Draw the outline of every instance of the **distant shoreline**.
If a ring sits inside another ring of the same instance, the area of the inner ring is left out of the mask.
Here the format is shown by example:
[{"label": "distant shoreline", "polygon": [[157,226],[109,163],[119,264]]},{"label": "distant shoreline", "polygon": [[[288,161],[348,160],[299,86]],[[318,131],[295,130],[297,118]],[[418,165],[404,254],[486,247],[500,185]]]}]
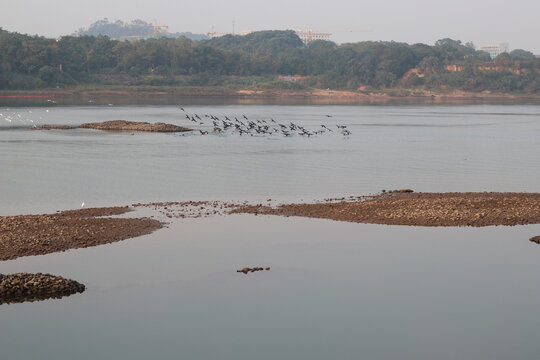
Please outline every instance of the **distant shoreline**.
[{"label": "distant shoreline", "polygon": [[242,103],[297,104],[379,104],[392,103],[415,104],[473,104],[477,103],[502,104],[540,103],[540,95],[528,94],[511,94],[482,92],[478,93],[459,91],[455,91],[444,93],[401,89],[368,92],[364,91],[327,90],[319,89],[302,90],[256,89],[228,89],[209,87],[157,87],[141,86],[137,87],[121,86],[98,86],[94,87],[57,89],[21,90],[0,90],[0,103],[48,102],[53,99],[58,104],[97,103],[95,104],[122,103],[175,103],[181,101],[199,101],[203,103],[222,102]]}]

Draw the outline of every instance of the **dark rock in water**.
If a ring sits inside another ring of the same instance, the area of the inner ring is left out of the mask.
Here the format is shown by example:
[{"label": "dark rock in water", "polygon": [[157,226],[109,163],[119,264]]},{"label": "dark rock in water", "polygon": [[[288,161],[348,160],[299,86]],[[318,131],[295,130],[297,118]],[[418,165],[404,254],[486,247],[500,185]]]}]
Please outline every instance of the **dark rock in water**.
[{"label": "dark rock in water", "polygon": [[529,239],[532,242],[538,244],[540,244],[540,235],[538,236],[536,236]]},{"label": "dark rock in water", "polygon": [[34,274],[28,273],[5,274],[0,274],[0,304],[8,303],[18,303],[30,301],[30,302],[62,297],[84,292],[85,286],[75,281],[52,275],[39,273]]},{"label": "dark rock in water", "polygon": [[114,121],[109,121],[93,123],[86,123],[79,126],[79,128],[92,129],[111,131],[125,131],[158,132],[181,132],[192,131],[192,129],[187,128],[171,124],[160,123],[137,122],[122,120],[112,120]]}]

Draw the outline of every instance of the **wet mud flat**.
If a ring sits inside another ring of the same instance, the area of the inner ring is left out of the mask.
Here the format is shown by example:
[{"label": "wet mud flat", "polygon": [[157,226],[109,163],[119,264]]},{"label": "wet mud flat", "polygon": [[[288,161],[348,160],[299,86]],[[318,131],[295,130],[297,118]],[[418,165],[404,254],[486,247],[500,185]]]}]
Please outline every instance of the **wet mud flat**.
[{"label": "wet mud flat", "polygon": [[[162,221],[146,217],[133,218],[112,216],[124,214],[135,208],[144,207],[152,210],[166,220],[173,218],[183,219],[240,214],[294,216],[362,223],[421,226],[470,226],[477,227],[499,225],[513,226],[540,223],[540,193],[415,193],[408,190],[384,192],[376,195],[323,200],[316,203],[298,203],[272,204],[269,198],[265,204],[254,204],[246,202],[196,201],[151,203],[120,207],[91,208],[58,212],[54,214],[6,216],[0,217],[0,261],[14,259],[24,256],[38,255],[110,243],[151,233],[165,225]],[[0,275],[0,303],[59,297],[84,291],[84,285],[39,274],[18,274]],[[245,268],[237,271],[247,274],[264,268]],[[530,238],[531,242],[540,243],[540,236]]]},{"label": "wet mud flat", "polygon": [[125,217],[120,218],[111,216],[124,214],[138,207],[151,208],[166,219],[175,218],[194,218],[235,214],[245,214],[307,217],[351,222],[396,225],[427,226],[471,226],[476,227],[500,225],[508,226],[534,224],[540,224],[540,193],[419,193],[400,191],[393,191],[370,196],[363,196],[351,198],[331,199],[315,203],[267,204],[251,204],[247,202],[196,201],[151,203],[120,207],[93,208],[64,211],[53,214],[5,216],[0,217],[0,261],[15,259],[22,256],[38,255],[110,243],[148,234],[164,226],[164,222],[146,217],[133,218]]},{"label": "wet mud flat", "polygon": [[497,193],[493,192],[473,193],[417,193],[409,191],[391,191],[372,196],[361,197],[354,200],[342,199],[316,203],[283,204],[276,206],[271,206],[260,204],[239,206],[231,210],[231,213],[243,213],[286,216],[295,216],[326,219],[351,222],[396,225],[427,226],[470,226],[477,227],[499,225],[511,226],[516,225],[536,224],[540,223],[540,193]]},{"label": "wet mud flat", "polygon": [[[132,210],[127,207],[108,207],[65,211],[54,214],[7,216],[0,217],[0,261],[15,259],[19,257],[34,255],[39,255],[110,243],[150,233],[162,227],[162,222],[148,218],[113,218],[112,215],[121,215]],[[16,273],[18,274],[0,274],[0,304],[42,300],[67,296],[85,291],[85,286],[75,281],[48,274]]]},{"label": "wet mud flat", "polygon": [[162,222],[148,218],[114,218],[110,216],[119,215],[131,211],[129,207],[110,207],[65,211],[54,214],[7,216],[0,217],[0,261],[15,259],[22,256],[39,255],[110,243],[148,234],[162,227]]}]

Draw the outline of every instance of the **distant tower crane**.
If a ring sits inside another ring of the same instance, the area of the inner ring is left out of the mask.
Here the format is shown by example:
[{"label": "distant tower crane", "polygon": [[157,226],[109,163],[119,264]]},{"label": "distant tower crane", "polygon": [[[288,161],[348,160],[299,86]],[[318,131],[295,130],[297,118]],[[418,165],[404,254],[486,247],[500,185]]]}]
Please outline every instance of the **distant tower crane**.
[{"label": "distant tower crane", "polygon": [[167,33],[169,28],[169,26],[167,25],[159,25],[157,24],[157,20],[154,20],[153,31],[154,36],[156,36],[161,33]]},{"label": "distant tower crane", "polygon": [[[296,33],[305,44],[309,43],[316,40],[322,40],[329,41],[333,33],[340,32],[345,32],[349,33],[356,32],[372,32],[372,30],[355,30],[351,29],[317,30],[312,30],[311,24],[307,30],[295,30]],[[205,34],[211,39],[217,36],[232,34],[230,33],[216,32],[213,25],[211,30]],[[253,30],[245,30],[240,32],[243,36],[252,33]],[[235,23],[233,20],[233,30],[232,35],[236,35],[235,32]]]},{"label": "distant tower crane", "polygon": [[211,39],[214,38],[216,36],[224,35],[228,35],[229,33],[216,32],[214,28],[214,26],[212,26],[211,30],[205,34]]}]

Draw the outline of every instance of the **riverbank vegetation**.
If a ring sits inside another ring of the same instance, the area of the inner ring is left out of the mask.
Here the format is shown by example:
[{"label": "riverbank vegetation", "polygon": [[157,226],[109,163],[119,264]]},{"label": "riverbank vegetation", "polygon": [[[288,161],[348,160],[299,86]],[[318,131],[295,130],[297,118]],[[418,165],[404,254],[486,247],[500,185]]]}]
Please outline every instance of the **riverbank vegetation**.
[{"label": "riverbank vegetation", "polygon": [[473,45],[450,39],[439,40],[433,45],[370,41],[339,45],[326,41],[315,41],[305,46],[293,31],[261,31],[242,36],[229,35],[196,42],[183,37],[175,39],[165,38],[130,41],[112,40],[105,36],[65,36],[57,40],[0,30],[0,89],[20,89],[68,88],[82,86],[151,86],[170,87],[197,86],[239,89],[329,89],[368,92],[401,89],[414,89],[432,91],[460,90],[474,92],[485,91],[503,93],[540,94],[540,59],[523,49],[505,53],[492,60],[486,52],[475,50]]}]

